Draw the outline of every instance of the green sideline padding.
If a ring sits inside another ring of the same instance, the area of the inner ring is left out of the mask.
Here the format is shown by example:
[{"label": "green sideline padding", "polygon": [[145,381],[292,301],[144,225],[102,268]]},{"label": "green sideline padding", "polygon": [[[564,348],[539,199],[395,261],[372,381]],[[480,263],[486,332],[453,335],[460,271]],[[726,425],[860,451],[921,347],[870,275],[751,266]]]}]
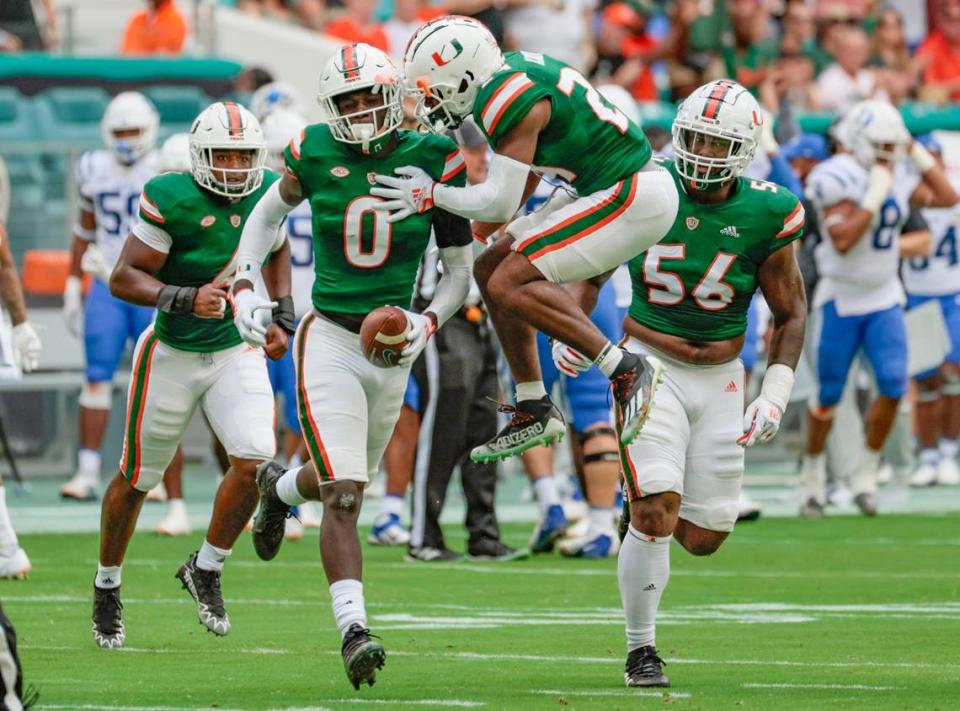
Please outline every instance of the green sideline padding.
[{"label": "green sideline padding", "polygon": [[132,58],[110,57],[84,57],[49,55],[42,53],[24,53],[17,55],[0,55],[0,81],[21,77],[51,77],[124,82],[168,80],[201,78],[230,80],[237,75],[242,68],[241,64],[229,60],[213,58]]}]

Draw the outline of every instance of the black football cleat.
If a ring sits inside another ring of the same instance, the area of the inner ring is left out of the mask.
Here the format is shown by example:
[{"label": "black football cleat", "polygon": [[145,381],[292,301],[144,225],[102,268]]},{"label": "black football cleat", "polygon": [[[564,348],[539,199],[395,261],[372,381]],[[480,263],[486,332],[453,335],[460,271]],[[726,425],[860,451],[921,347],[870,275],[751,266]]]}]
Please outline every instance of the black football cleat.
[{"label": "black football cleat", "polygon": [[630,651],[626,660],[624,678],[627,687],[670,687],[669,678],[663,673],[662,668],[666,663],[657,655],[656,649],[652,646],[645,646]]},{"label": "black football cleat", "polygon": [[123,606],[120,599],[120,587],[110,588],[100,588],[95,585],[92,621],[93,636],[98,647],[110,649],[122,647],[125,639],[125,631],[122,616]]},{"label": "black football cleat", "polygon": [[549,398],[548,395],[538,400],[522,400],[516,406],[500,405],[498,409],[502,412],[511,413],[512,417],[508,424],[490,440],[472,450],[470,456],[473,461],[479,463],[494,462],[516,456],[534,447],[545,446],[562,440],[566,430],[564,418]]},{"label": "black football cleat", "polygon": [[263,560],[268,561],[274,558],[279,550],[284,538],[286,520],[291,514],[291,507],[279,498],[276,488],[277,482],[286,471],[274,461],[266,461],[257,467],[256,478],[260,496],[260,506],[253,523],[252,540],[257,555]]},{"label": "black football cleat", "polygon": [[662,380],[665,368],[662,362],[656,357],[624,351],[623,360],[618,368],[620,372],[611,379],[614,396],[616,400],[621,430],[620,438],[621,444],[628,445],[634,441],[648,418],[656,389]]},{"label": "black football cleat", "polygon": [[211,571],[198,568],[196,564],[198,552],[194,552],[179,569],[175,576],[182,584],[183,588],[187,590],[196,603],[198,619],[209,631],[219,636],[224,636],[228,634],[231,627],[229,619],[225,609],[220,585],[221,575],[220,571]]},{"label": "black football cleat", "polygon": [[365,681],[370,686],[374,685],[376,671],[384,666],[386,657],[385,649],[378,637],[370,634],[369,629],[363,627],[355,622],[348,630],[343,640],[341,653],[348,678],[356,690],[359,690],[361,683]]}]

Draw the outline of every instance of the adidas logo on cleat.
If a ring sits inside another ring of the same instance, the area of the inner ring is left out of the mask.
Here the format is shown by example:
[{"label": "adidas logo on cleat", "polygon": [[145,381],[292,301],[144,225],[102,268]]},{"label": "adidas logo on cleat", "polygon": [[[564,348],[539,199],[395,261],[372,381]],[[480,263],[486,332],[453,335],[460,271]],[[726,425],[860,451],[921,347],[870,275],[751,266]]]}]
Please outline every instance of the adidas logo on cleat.
[{"label": "adidas logo on cleat", "polygon": [[725,227],[720,230],[720,234],[724,236],[739,238],[740,236],[735,226],[731,225]]},{"label": "adidas logo on cleat", "polygon": [[736,383],[734,381],[730,381],[727,385],[724,390],[725,392],[730,393],[737,392],[738,390]]}]

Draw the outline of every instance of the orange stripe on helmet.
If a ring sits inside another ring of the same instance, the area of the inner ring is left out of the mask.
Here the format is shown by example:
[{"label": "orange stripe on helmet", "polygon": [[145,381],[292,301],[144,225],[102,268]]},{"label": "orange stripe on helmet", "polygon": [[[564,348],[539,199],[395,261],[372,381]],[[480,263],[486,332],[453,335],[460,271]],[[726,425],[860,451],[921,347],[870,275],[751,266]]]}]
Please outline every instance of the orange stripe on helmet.
[{"label": "orange stripe on helmet", "polygon": [[711,119],[715,119],[719,110],[721,103],[729,91],[733,86],[733,82],[726,80],[722,80],[714,89],[709,97],[702,114],[703,118]]},{"label": "orange stripe on helmet", "polygon": [[342,50],[342,70],[345,79],[349,80],[360,79],[360,74],[357,53],[355,44],[344,46]]},{"label": "orange stripe on helmet", "polygon": [[241,114],[238,105],[233,102],[225,102],[224,105],[227,112],[229,136],[232,138],[243,138],[243,126]]}]

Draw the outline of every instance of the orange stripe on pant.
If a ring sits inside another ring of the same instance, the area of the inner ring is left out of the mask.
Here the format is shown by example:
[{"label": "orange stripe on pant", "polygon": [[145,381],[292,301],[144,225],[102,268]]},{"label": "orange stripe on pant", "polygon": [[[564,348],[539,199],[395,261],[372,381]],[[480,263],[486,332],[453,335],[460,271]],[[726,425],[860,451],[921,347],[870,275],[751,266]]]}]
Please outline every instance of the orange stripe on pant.
[{"label": "orange stripe on pant", "polygon": [[[316,444],[316,448],[321,458],[321,462],[316,461],[313,447],[308,446],[308,450],[319,480],[329,482],[336,481],[335,476],[311,409],[305,380],[304,365],[306,358],[307,337],[311,326],[317,318],[311,313],[306,316],[301,323],[302,332],[298,336],[299,340],[297,358],[297,374],[298,387],[302,404],[301,413],[301,427],[309,432]],[[325,471],[327,478],[322,475]]]},{"label": "orange stripe on pant", "polygon": [[[152,356],[159,342],[152,330],[148,339],[154,339],[141,353],[133,372],[137,373],[145,363],[142,385],[136,381],[131,383],[132,392],[128,412],[128,423],[133,414],[133,405],[137,388],[142,388],[139,405],[136,415],[134,430],[134,440],[133,445],[135,449],[132,475],[129,480],[132,486],[135,486],[139,478],[141,462],[142,446],[140,434],[142,429],[143,417],[146,406],[150,375],[152,367]],[[131,443],[128,441],[124,451],[124,456],[121,466],[121,471],[126,471]]]}]

